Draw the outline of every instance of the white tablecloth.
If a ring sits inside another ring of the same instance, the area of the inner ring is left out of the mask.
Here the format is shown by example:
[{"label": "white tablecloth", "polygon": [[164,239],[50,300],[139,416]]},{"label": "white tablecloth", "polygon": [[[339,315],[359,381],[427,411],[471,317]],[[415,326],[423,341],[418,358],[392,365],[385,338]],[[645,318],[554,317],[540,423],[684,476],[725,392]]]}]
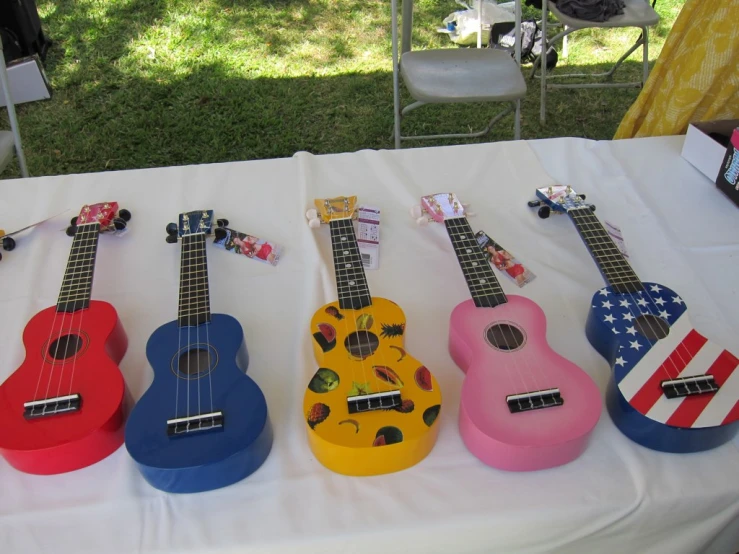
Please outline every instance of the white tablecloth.
[{"label": "white tablecloth", "polygon": [[[319,156],[300,153],[290,159],[56,177],[1,182],[0,222],[7,231],[69,207],[70,212],[22,236],[0,264],[0,381],[24,359],[20,333],[31,315],[55,302],[71,241],[61,230],[82,204],[114,199],[134,213],[126,236],[100,238],[93,297],[115,304],[131,343],[121,367],[134,398],[139,398],[153,377],[144,355],[145,342],[156,327],[176,317],[179,247],[164,243],[164,226],[181,212],[210,207],[237,229],[286,245],[277,268],[209,247],[212,309],[236,316],[243,325],[251,357],[249,373],[265,391],[275,431],[274,449],[264,466],[246,480],[224,489],[196,495],[168,495],[147,486],[124,448],[94,466],[66,475],[43,477],[19,474],[0,458],[0,552],[111,553],[125,552],[354,553],[402,552],[407,553],[733,553],[739,549],[739,457],[737,441],[702,454],[674,455],[646,450],[621,435],[604,412],[584,456],[564,467],[531,473],[509,473],[486,467],[465,450],[456,428],[462,375],[447,353],[448,318],[453,307],[469,296],[443,227],[416,228],[407,211],[425,193],[455,191],[478,215],[470,221],[506,246],[537,274],[537,280],[520,290],[502,276],[505,292],[524,294],[542,305],[549,318],[548,340],[554,348],[587,370],[604,391],[610,368],[585,339],[584,326],[591,295],[603,282],[568,218],[541,220],[526,205],[536,187],[566,181],[597,205],[599,216],[622,227],[634,267],[642,279],[660,282],[678,291],[691,309],[693,324],[707,336],[735,349],[739,318],[736,278],[739,268],[739,221],[737,209],[680,156],[681,137],[612,142],[567,139]],[[381,270],[368,272],[371,293],[398,301],[407,315],[406,347],[438,377],[443,393],[439,440],[430,455],[416,467],[391,475],[353,479],[330,472],[316,461],[307,445],[302,412],[302,393],[315,368],[308,324],[315,309],[335,298],[328,229],[309,230],[303,215],[314,198],[352,194],[382,210]]]}]

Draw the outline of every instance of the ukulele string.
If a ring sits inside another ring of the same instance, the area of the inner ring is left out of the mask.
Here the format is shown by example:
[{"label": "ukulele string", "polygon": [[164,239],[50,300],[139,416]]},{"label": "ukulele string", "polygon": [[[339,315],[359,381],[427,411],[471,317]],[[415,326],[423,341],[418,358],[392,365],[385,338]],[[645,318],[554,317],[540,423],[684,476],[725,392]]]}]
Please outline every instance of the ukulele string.
[{"label": "ukulele string", "polygon": [[[637,321],[640,316],[649,315],[656,317],[661,317],[651,312],[649,308],[657,305],[649,294],[647,287],[643,287],[643,291],[651,302],[644,301],[642,305],[637,298],[638,294],[629,292],[619,293],[622,297],[628,295],[632,301],[631,305],[625,298],[626,305],[619,303],[622,307],[627,308],[629,312]],[[681,345],[689,358],[689,353],[686,346],[681,342],[660,365],[669,379],[677,378],[680,373],[677,363],[672,354],[676,354],[683,366],[687,365],[680,351]],[[590,226],[586,231],[607,233],[602,225],[588,207],[585,216],[580,218],[581,224]],[[643,333],[638,333],[648,342],[650,350],[659,341],[660,331],[653,324],[650,317],[645,317],[641,320],[646,323],[655,339],[651,339]],[[636,275],[628,262],[621,255],[620,262],[626,265],[626,271],[621,271],[622,268],[616,267],[616,262],[604,260],[600,263],[611,265],[610,272],[622,275]],[[620,252],[610,238],[606,236],[606,240],[600,244],[605,244],[613,251]],[[675,371],[675,377],[671,375],[669,368],[670,362]],[[639,306],[647,308],[645,314]],[[600,252],[605,253],[605,249],[601,247]],[[593,248],[597,258],[597,252],[595,246]],[[668,326],[670,324],[663,319]]]},{"label": "ukulele string", "polygon": [[[352,245],[356,252],[359,259],[359,271],[361,276],[364,281],[364,290],[370,300],[369,307],[365,309],[367,310],[374,324],[381,325],[375,316],[372,300],[370,295],[365,271],[363,267],[353,224],[352,219],[346,220],[350,237],[352,241]],[[389,392],[392,390],[400,390],[396,387],[392,389],[388,386],[381,383],[377,373],[372,365],[371,370],[371,374],[373,374],[376,386],[377,392]],[[368,327],[365,322],[364,328],[365,336],[369,350],[368,356],[373,355]],[[380,348],[378,343],[377,351],[379,351],[380,357],[384,368],[393,370],[388,365],[384,353],[384,349]],[[380,408],[386,409],[383,404],[384,398],[380,397]],[[393,408],[391,404],[387,409]],[[359,337],[359,328],[357,334]],[[355,326],[357,326],[356,319]]]},{"label": "ukulele string", "polygon": [[[91,261],[88,272],[90,274],[87,278],[87,285],[83,293],[88,301],[91,297],[92,282],[95,260],[94,258],[98,239],[99,241],[100,224],[96,223],[92,225],[89,241],[91,244],[85,246],[91,248],[90,257]],[[70,378],[68,395],[72,395],[73,380],[76,368],[76,363],[78,356],[74,353]],[[82,330],[83,318],[87,309],[83,308],[80,310],[79,325],[77,336],[82,341]],[[60,376],[59,390],[56,392],[58,397],[60,393],[62,380]],[[67,351],[65,347],[65,354],[64,359],[67,359]],[[66,347],[69,347],[70,342],[68,339]],[[64,372],[64,365],[61,372]],[[71,324],[70,331],[71,333]]]},{"label": "ukulele string", "polygon": [[[335,264],[335,268],[337,284],[340,282],[339,275],[339,271],[343,271],[338,267],[341,262],[337,263],[337,257],[338,253],[336,249],[338,247],[344,261],[348,255],[354,257],[348,240],[345,235],[347,229],[346,220],[353,230],[351,219],[336,219],[336,226],[331,230],[332,240],[332,246]],[[347,320],[351,311],[354,327],[357,328],[356,319],[356,310],[354,308],[354,297],[349,283],[351,279],[344,268],[345,275],[341,275],[345,280],[345,285],[339,285],[340,289],[348,289],[349,301],[350,308],[347,311],[344,323],[348,344],[350,344],[349,337],[351,336],[349,324]],[[364,362],[365,357],[358,331],[356,334],[357,340],[357,346],[359,350],[359,360],[365,386],[369,388],[369,383]],[[347,294],[339,290],[339,299]],[[352,377],[356,378],[354,370],[354,365],[352,365]],[[357,357],[350,351],[349,351],[350,357]],[[357,396],[362,395],[358,387]],[[358,251],[355,240],[354,248]],[[361,294],[357,298],[361,301]],[[346,241],[346,245],[341,244]],[[354,259],[352,263],[357,263]]]},{"label": "ukulele string", "polygon": [[[59,305],[64,295],[64,283],[69,273],[70,260],[68,259],[68,261],[62,281],[62,290],[59,295],[54,315],[46,344],[46,348],[49,349],[49,356],[50,354],[50,348],[52,344],[52,336],[53,336],[57,318],[60,312]],[[46,353],[42,353],[39,374],[33,397],[33,400],[39,400],[38,393],[41,381],[44,371],[44,366],[47,361]],[[54,368],[53,362],[50,362],[50,371],[49,380],[51,381]],[[44,399],[48,399],[48,388]],[[74,242],[73,240],[72,248],[74,248]],[[63,326],[63,315],[61,325]],[[71,251],[70,253],[70,258],[71,260]]]},{"label": "ukulele string", "polygon": [[178,402],[179,396],[179,386],[181,378],[182,369],[180,365],[182,357],[182,343],[183,327],[181,323],[181,316],[185,315],[184,305],[185,306],[184,284],[185,278],[184,270],[185,250],[185,238],[182,237],[181,251],[180,278],[179,289],[177,322],[178,334],[178,345],[176,366],[177,370],[175,382],[176,391],[175,418],[179,418]]},{"label": "ukulele string", "polygon": [[[209,327],[211,323],[210,321],[205,321],[206,342],[206,346],[208,366],[207,370],[208,374],[208,379],[210,406],[210,413],[214,415],[213,402],[213,396],[212,379],[211,375],[212,371],[211,364],[212,366],[209,336]],[[205,304],[206,312],[210,312],[210,304],[208,280],[207,262],[206,239],[204,234],[203,241],[203,256],[205,267]],[[211,425],[215,426],[215,416],[211,414]]]},{"label": "ukulele string", "polygon": [[[192,357],[190,354],[192,344],[190,335],[193,318],[191,284],[192,260],[192,247],[193,235],[188,233],[187,237],[188,241],[187,256],[187,266],[186,270],[187,278],[187,341],[186,345],[187,357],[187,390],[186,417],[190,418],[190,382],[191,370],[190,366]],[[187,421],[187,429],[189,432],[190,421]],[[184,245],[184,237],[183,242]]]},{"label": "ukulele string", "polygon": [[[196,245],[196,263],[194,272],[196,277],[195,289],[196,301],[195,317],[196,331],[196,359],[197,371],[196,376],[197,384],[198,406],[198,415],[202,414],[201,403],[201,370],[200,366],[201,362],[199,334],[200,326],[198,319],[201,308],[200,291],[201,293],[200,274],[201,270],[202,254],[204,250],[205,242],[205,235],[198,234],[195,241]],[[205,354],[209,356],[209,352]],[[201,241],[201,236],[203,240]]]},{"label": "ukulele string", "polygon": [[[70,253],[68,265],[74,264],[73,270],[69,277],[70,283],[81,278],[76,276],[81,273],[81,269],[79,257],[81,253]],[[64,311],[60,322],[59,333],[55,340],[56,346],[52,355],[49,349],[49,354],[56,360],[58,360],[59,350],[59,343],[64,333],[66,313]],[[52,362],[51,368],[44,397],[45,400],[49,398],[49,394],[57,363]],[[78,227],[75,237],[77,240],[77,234],[80,233],[78,248],[83,248],[86,229],[90,224],[85,224]],[[74,294],[70,295],[69,290],[66,295],[68,302],[75,303],[79,292],[75,290]],[[75,311],[69,316],[70,320],[69,333],[71,332]],[[60,379],[60,384],[64,366],[64,357],[61,362]],[[69,284],[66,288],[73,289],[76,285]],[[64,278],[63,283],[67,276],[67,271]],[[73,250],[75,245],[73,240]],[[83,226],[85,229],[79,229]],[[72,260],[73,257],[77,259]],[[69,340],[66,346],[68,346]]]},{"label": "ukulele string", "polygon": [[[474,276],[478,278],[478,284],[470,283],[470,287],[476,287],[483,286],[482,291],[470,290],[474,301],[477,292],[478,300],[490,300],[485,296],[490,293],[497,299],[500,295],[506,300],[502,303],[507,303],[506,297],[483,252],[481,247],[477,241],[466,217],[450,218],[450,228],[464,231],[463,235],[456,234],[458,238],[469,243],[462,245],[455,241],[453,234],[449,234],[454,246],[464,247],[465,253],[458,252],[458,256],[471,258],[463,261],[469,263],[477,263],[473,267]],[[538,383],[532,371],[529,361],[524,357],[520,365],[516,355],[512,357],[513,364],[504,363],[505,372],[511,386],[512,394],[516,394],[521,386],[524,391],[530,392],[538,389]],[[529,384],[525,373],[521,368],[521,364],[525,366],[534,383],[534,389]],[[523,409],[520,398],[515,400],[520,409]],[[505,355],[511,353],[493,346]],[[501,342],[505,337],[501,330],[500,336]],[[533,407],[533,403],[530,397],[528,406]],[[491,273],[494,281],[488,283]],[[496,306],[485,306],[493,310]],[[471,238],[466,238],[468,233]],[[490,273],[486,272],[490,267]],[[498,292],[493,286],[497,286]],[[510,375],[513,370],[513,377]],[[480,283],[481,279],[484,283]]]}]

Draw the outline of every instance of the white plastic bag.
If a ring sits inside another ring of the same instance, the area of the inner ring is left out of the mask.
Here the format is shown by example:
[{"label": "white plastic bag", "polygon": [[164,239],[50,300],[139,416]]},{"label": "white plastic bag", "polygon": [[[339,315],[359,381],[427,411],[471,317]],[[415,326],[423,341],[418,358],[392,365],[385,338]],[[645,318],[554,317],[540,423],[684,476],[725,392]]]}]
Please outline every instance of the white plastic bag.
[{"label": "white plastic bag", "polygon": [[[449,35],[450,40],[459,45],[476,45],[480,26],[478,14],[480,0],[474,1],[472,7],[460,0],[455,1],[467,9],[455,12],[451,14],[443,20],[444,26],[437,31]],[[482,45],[488,44],[492,24],[503,22],[515,22],[514,8],[514,1],[499,5],[491,0],[482,0]]]}]

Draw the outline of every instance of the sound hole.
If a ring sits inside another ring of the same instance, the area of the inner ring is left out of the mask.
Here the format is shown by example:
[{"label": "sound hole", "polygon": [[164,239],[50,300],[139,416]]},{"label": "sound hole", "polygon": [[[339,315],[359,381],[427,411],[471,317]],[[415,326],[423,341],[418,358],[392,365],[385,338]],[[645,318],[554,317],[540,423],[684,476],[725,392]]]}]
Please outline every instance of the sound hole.
[{"label": "sound hole", "polygon": [[634,319],[634,326],[637,332],[651,341],[656,341],[667,337],[670,328],[668,323],[662,318],[649,314],[643,314]]},{"label": "sound hole", "polygon": [[70,358],[77,354],[83,346],[83,342],[81,337],[77,335],[72,335],[70,334],[60,337],[51,343],[48,354],[52,358],[56,360],[62,360]]},{"label": "sound hole", "polygon": [[211,360],[209,351],[205,349],[192,349],[182,354],[178,361],[178,366],[181,373],[190,376],[209,371]]},{"label": "sound hole", "polygon": [[486,339],[489,344],[498,350],[507,351],[513,351],[522,347],[525,341],[524,333],[516,326],[506,323],[500,323],[490,326],[486,331]]},{"label": "sound hole", "polygon": [[379,346],[379,338],[374,333],[367,331],[360,331],[350,333],[344,342],[344,346],[352,357],[364,359],[373,354]]}]

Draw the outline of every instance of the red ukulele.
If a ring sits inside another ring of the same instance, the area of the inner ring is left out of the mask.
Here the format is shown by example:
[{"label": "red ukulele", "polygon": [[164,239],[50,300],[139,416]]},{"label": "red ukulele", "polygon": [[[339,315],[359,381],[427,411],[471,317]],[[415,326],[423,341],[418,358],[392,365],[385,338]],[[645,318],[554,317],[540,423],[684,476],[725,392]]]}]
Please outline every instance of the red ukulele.
[{"label": "red ukulele", "polygon": [[124,229],[131,215],[126,209],[119,212],[117,202],[84,206],[68,231],[74,238],[57,304],[38,313],[27,324],[23,335],[26,357],[23,363],[0,387],[0,452],[12,466],[21,471],[36,474],[57,474],[83,468],[108,456],[123,443],[124,434],[126,386],[118,365],[127,348],[127,338],[114,308],[109,303],[90,300],[98,237],[101,232]]}]

